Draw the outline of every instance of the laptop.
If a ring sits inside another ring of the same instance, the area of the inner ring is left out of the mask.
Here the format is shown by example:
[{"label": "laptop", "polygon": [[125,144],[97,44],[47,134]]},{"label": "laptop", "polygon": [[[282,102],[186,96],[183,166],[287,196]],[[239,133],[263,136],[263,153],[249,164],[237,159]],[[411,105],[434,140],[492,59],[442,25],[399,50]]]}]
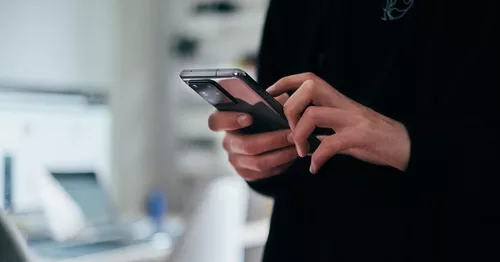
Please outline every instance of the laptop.
[{"label": "laptop", "polygon": [[84,215],[87,226],[82,231],[74,240],[75,244],[89,244],[107,242],[118,242],[129,243],[133,241],[131,229],[133,228],[131,223],[127,224],[120,221],[116,211],[108,194],[103,186],[99,181],[95,172],[52,172],[50,173],[66,192],[79,207]]}]

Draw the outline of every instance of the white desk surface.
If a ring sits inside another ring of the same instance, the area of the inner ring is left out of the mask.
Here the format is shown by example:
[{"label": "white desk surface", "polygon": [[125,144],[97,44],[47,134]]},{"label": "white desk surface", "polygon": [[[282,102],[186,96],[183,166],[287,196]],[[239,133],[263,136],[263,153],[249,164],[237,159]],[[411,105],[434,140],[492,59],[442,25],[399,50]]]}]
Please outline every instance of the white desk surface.
[{"label": "white desk surface", "polygon": [[[108,262],[166,262],[172,249],[160,249],[156,247],[151,243],[145,243],[143,244],[139,244],[106,252],[98,253],[70,259],[56,260],[49,260],[37,259],[36,262],[101,262],[99,261]],[[248,248],[262,246],[265,244],[268,235],[269,227],[269,218],[248,223],[242,235],[242,241],[247,249]]]},{"label": "white desk surface", "polygon": [[77,258],[57,260],[49,260],[41,258],[35,258],[35,262],[101,262],[99,261],[108,262],[166,262],[171,251],[170,249],[159,249],[152,245],[154,244],[140,244],[134,245],[127,247],[118,249],[111,251],[82,256]]}]

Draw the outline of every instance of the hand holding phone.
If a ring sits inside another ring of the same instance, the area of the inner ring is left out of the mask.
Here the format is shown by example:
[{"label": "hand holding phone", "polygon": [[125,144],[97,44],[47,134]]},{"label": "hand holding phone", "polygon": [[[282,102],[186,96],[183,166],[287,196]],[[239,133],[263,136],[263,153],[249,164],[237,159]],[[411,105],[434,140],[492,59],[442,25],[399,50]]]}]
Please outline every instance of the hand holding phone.
[{"label": "hand holding phone", "polygon": [[[181,79],[194,91],[218,110],[209,118],[209,127],[215,131],[227,131],[224,141],[224,147],[229,155],[229,160],[239,174],[247,180],[253,180],[280,174],[290,166],[298,156],[296,148],[293,144],[290,128],[281,103],[271,96],[243,71],[238,69],[199,69],[195,70],[183,70],[180,74]],[[308,137],[310,152],[314,151],[320,143],[315,134]],[[280,97],[282,104],[287,96]]]},{"label": "hand holding phone", "polygon": [[226,131],[223,144],[224,148],[227,152],[230,163],[234,167],[238,174],[248,181],[256,180],[265,178],[283,173],[298,157],[298,155],[292,139],[290,130],[288,129],[252,134],[245,134],[238,131],[252,125],[254,121],[250,115],[244,113],[221,111],[216,111],[209,118],[209,126],[212,131]]}]

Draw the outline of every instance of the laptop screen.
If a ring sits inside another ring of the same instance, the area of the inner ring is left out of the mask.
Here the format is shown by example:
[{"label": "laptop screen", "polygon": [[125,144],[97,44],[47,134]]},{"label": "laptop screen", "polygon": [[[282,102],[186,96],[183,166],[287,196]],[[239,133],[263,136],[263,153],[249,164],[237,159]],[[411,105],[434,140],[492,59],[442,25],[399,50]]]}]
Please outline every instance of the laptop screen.
[{"label": "laptop screen", "polygon": [[99,182],[95,173],[93,172],[51,172],[52,176],[59,182],[62,187],[81,209],[88,222],[92,224],[97,224],[110,222],[114,219],[114,215],[110,201],[106,191]]}]

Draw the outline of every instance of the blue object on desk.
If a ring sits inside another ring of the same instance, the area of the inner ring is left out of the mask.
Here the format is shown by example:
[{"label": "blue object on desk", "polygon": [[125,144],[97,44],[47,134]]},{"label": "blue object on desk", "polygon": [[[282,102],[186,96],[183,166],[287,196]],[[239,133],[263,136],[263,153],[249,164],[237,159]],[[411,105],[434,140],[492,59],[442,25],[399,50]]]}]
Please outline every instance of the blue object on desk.
[{"label": "blue object on desk", "polygon": [[152,190],[148,197],[147,206],[147,212],[148,216],[152,219],[155,224],[156,228],[156,232],[161,232],[162,230],[163,219],[166,214],[167,210],[166,206],[167,204],[166,197],[162,190],[158,189],[154,189],[156,190]]}]

